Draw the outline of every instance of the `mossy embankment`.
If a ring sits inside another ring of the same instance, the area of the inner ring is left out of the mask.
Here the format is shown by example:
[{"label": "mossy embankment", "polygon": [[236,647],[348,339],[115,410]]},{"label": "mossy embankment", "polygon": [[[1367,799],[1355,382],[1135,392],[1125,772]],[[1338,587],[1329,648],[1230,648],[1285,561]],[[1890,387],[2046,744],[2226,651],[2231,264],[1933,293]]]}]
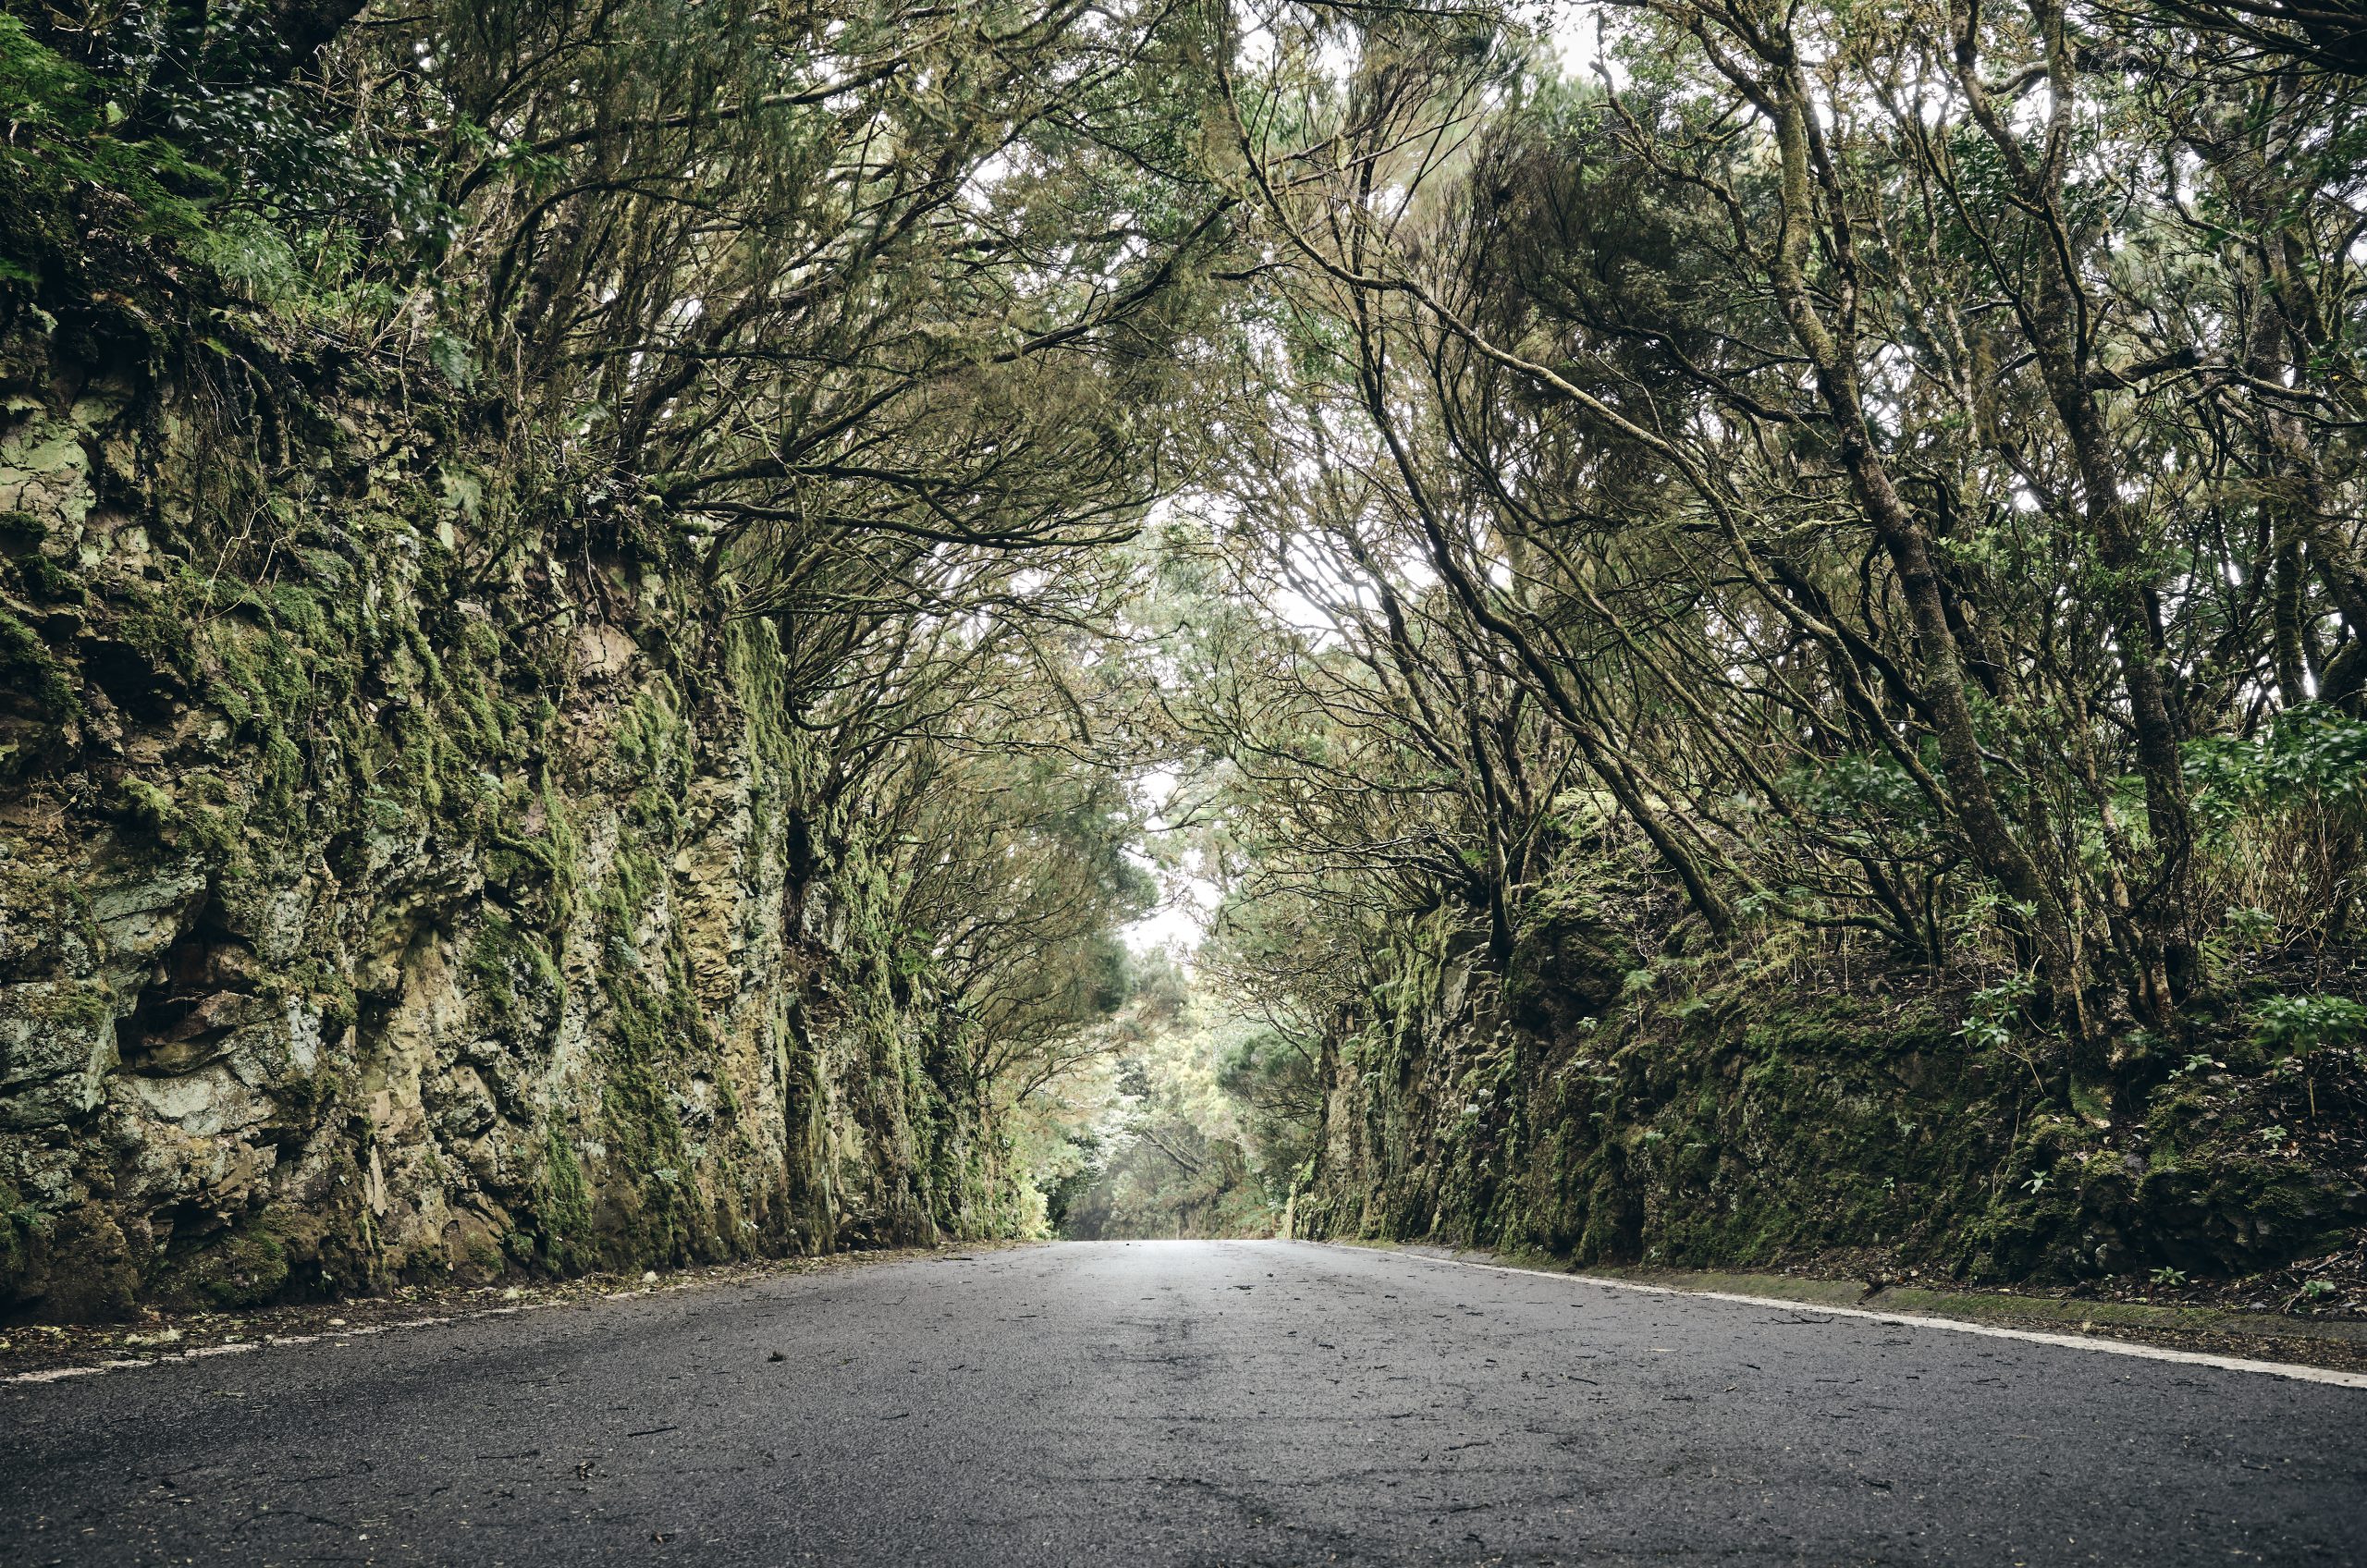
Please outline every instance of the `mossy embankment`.
[{"label": "mossy embankment", "polygon": [[103,1317],[146,1301],[222,1308],[411,1280],[688,1264],[1009,1230],[1018,1199],[989,1159],[972,1090],[941,1069],[951,1016],[898,959],[858,801],[826,797],[811,741],[781,714],[779,642],[771,621],[713,614],[707,560],[627,475],[579,471],[564,436],[538,435],[509,409],[287,313],[250,309],[190,258],[186,205],[156,183],[97,182],[70,165],[71,124],[7,155],[14,202],[0,227],[0,1314]]},{"label": "mossy embankment", "polygon": [[1499,980],[1481,949],[1432,922],[1409,923],[1390,952],[1388,983],[1374,988],[1325,1043],[1323,1135],[1293,1201],[1296,1234],[1445,1243],[1678,1268],[1748,1268],[1817,1260],[1970,1280],[2069,1280],[2163,1271],[2161,1279],[2250,1275],[2345,1244],[2367,1224],[2367,1075],[2356,1048],[2288,1055],[2258,1045],[2239,985],[2201,1025],[2192,1050],[2119,1106],[2087,1114],[2049,1091],[2043,1039],[1987,1043],[1964,1030],[1968,990],[1906,969],[1805,965],[1738,949],[1674,959],[1602,923],[1540,922]]}]

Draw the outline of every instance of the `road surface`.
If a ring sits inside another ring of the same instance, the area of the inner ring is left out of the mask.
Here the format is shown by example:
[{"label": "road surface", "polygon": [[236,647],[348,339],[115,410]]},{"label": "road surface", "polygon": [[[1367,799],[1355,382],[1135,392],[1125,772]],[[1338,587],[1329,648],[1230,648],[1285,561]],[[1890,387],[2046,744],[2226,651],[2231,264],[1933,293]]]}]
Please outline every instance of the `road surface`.
[{"label": "road surface", "polygon": [[920,1258],[0,1389],[0,1563],[1064,1564],[2367,1562],[2367,1390],[1772,1307],[1655,1294],[1406,1256],[1284,1243],[1086,1243]]}]

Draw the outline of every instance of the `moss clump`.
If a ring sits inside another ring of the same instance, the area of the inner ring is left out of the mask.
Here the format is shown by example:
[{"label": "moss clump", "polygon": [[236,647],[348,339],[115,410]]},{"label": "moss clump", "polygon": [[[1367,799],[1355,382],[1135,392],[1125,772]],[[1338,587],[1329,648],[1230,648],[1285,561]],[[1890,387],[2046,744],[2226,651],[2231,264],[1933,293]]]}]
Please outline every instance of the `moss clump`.
[{"label": "moss clump", "polygon": [[18,564],[18,571],[29,596],[37,601],[48,604],[81,605],[89,599],[89,593],[82,582],[44,555],[33,554],[25,557]]},{"label": "moss clump", "polygon": [[142,596],[117,610],[109,620],[114,636],[142,657],[156,673],[168,677],[179,689],[187,691],[199,681],[201,668],[191,620],[182,606],[158,602]]},{"label": "moss clump", "polygon": [[124,780],[123,790],[127,811],[136,820],[157,833],[167,830],[180,820],[180,810],[169,793],[144,779],[132,778]]},{"label": "moss clump", "polygon": [[43,639],[21,619],[0,609],[0,678],[10,690],[30,698],[40,714],[55,728],[80,719],[84,713],[66,668],[51,654]]},{"label": "moss clump", "polygon": [[470,979],[469,997],[483,1023],[495,1034],[517,1040],[524,1031],[545,1029],[565,995],[565,981],[542,936],[496,909],[484,909],[464,949],[463,963]]},{"label": "moss clump", "polygon": [[592,1198],[583,1170],[572,1145],[556,1125],[546,1125],[542,1162],[536,1177],[532,1204],[534,1227],[531,1237],[514,1231],[509,1243],[513,1256],[555,1274],[572,1274],[592,1267],[596,1259]]},{"label": "moss clump", "polygon": [[190,1303],[225,1311],[256,1305],[279,1298],[291,1275],[288,1250],[282,1238],[277,1215],[246,1220],[181,1263],[173,1272],[166,1291]]},{"label": "moss clump", "polygon": [[20,1271],[0,1275],[13,1305],[31,1309],[44,1320],[62,1322],[103,1321],[129,1316],[138,1299],[141,1282],[122,1231],[112,1214],[97,1202],[86,1203],[58,1215],[45,1216],[24,1210],[19,1200],[11,1203],[8,1219],[0,1228],[14,1243],[6,1249]]}]

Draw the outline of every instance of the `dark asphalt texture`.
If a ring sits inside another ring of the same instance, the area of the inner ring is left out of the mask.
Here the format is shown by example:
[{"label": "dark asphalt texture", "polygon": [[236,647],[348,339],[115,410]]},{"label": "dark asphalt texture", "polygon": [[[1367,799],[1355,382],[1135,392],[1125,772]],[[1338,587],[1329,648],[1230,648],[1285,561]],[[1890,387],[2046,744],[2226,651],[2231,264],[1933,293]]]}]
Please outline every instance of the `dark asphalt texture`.
[{"label": "dark asphalt texture", "polygon": [[1406,1256],[1285,1243],[1069,1243],[881,1264],[0,1389],[0,1563],[1172,1564],[1780,1562],[2184,1563],[2367,1562],[2367,1390],[1505,1272]]}]

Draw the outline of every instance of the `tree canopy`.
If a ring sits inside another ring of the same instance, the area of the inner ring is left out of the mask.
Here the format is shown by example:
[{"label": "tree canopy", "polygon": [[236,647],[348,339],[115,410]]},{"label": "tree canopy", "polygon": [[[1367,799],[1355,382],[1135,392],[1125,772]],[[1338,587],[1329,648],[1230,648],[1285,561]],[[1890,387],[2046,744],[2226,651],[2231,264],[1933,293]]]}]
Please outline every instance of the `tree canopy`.
[{"label": "tree canopy", "polygon": [[[1444,921],[1508,978],[1556,921],[1608,911],[1669,949],[1792,942],[1944,976],[1970,995],[1964,1029],[2027,1039],[2048,1091],[2096,1116],[2158,1082],[2235,970],[2269,953],[2303,967],[2356,946],[2366,821],[2367,35],[2340,7],[2152,0],[1627,1],[1531,15],[1479,5],[666,0],[8,6],[0,18],[11,181],[129,203],[176,287],[327,351],[399,366],[401,390],[499,435],[581,514],[584,549],[694,598],[710,626],[765,625],[785,671],[771,698],[826,759],[794,833],[836,863],[856,839],[896,889],[906,950],[964,1019],[979,1092],[1040,1113],[1142,1042],[1147,981],[1121,937],[1182,876],[1215,886],[1223,907],[1196,971],[1233,1010],[1191,1070],[1119,1088],[1132,1132],[1188,1177],[1217,1156],[1178,1096],[1230,1090],[1229,1158],[1284,1193],[1319,1114],[1318,1042],[1379,981],[1404,922]],[[537,566],[516,549],[523,520],[495,520],[452,546],[492,596]],[[71,278],[5,276],[0,288],[53,302]]]}]

